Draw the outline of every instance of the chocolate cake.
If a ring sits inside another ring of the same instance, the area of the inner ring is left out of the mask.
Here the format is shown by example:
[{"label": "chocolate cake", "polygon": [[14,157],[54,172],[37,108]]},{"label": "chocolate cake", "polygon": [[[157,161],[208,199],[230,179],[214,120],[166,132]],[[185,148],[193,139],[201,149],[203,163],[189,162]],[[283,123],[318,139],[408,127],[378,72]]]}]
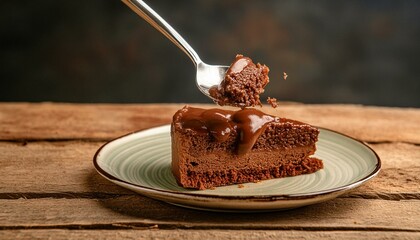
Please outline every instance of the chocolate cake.
[{"label": "chocolate cake", "polygon": [[210,94],[216,103],[222,106],[225,105],[230,105],[243,108],[248,107],[252,107],[257,105],[261,105],[260,97],[259,95],[264,92],[264,87],[268,84],[269,80],[268,73],[270,69],[266,66],[259,63],[254,64],[250,58],[238,54],[236,58],[227,71],[224,79],[220,84],[209,89]]},{"label": "chocolate cake", "polygon": [[312,173],[324,167],[322,161],[311,156],[316,150],[315,144],[318,138],[319,130],[307,124],[289,119],[272,116],[252,108],[248,108],[236,111],[217,109],[203,109],[186,106],[174,114],[171,128],[172,146],[172,171],[179,185],[186,188],[205,189],[226,185],[260,181],[261,180]]}]

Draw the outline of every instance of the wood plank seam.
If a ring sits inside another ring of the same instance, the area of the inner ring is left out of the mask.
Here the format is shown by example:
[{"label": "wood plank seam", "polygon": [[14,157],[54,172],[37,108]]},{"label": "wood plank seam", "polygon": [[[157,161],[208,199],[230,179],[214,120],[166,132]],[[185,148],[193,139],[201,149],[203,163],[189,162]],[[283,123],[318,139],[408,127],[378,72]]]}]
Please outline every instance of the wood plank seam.
[{"label": "wood plank seam", "polygon": [[60,199],[112,199],[121,197],[134,196],[139,196],[135,193],[129,194],[117,194],[113,193],[95,192],[5,192],[0,194],[0,199],[14,200],[23,198],[24,199],[41,199],[45,198]]},{"label": "wood plank seam", "polygon": [[[52,142],[52,143],[56,142],[60,143],[61,142],[76,142],[97,143],[106,143],[116,138],[41,138],[33,139],[29,138],[27,139],[0,139],[0,143],[14,143],[21,144],[24,146],[30,143],[47,142]],[[408,144],[416,146],[420,146],[420,143],[405,141],[364,141],[360,139],[356,139],[358,140],[368,144],[376,145],[377,144],[390,144],[394,143],[397,144],[399,143],[404,144]],[[117,139],[120,136],[116,136]]]},{"label": "wood plank seam", "polygon": [[256,226],[230,225],[213,225],[209,224],[192,226],[188,224],[172,223],[157,223],[159,224],[151,223],[127,222],[123,222],[119,223],[99,224],[72,224],[50,225],[29,225],[7,226],[0,226],[0,231],[5,230],[18,230],[41,229],[55,229],[78,230],[113,230],[134,229],[138,230],[145,229],[143,230],[154,229],[168,230],[175,229],[200,230],[281,230],[292,231],[296,230],[305,231],[375,231],[420,232],[420,229],[405,229],[381,227],[342,227],[338,226],[330,227],[298,226]]}]

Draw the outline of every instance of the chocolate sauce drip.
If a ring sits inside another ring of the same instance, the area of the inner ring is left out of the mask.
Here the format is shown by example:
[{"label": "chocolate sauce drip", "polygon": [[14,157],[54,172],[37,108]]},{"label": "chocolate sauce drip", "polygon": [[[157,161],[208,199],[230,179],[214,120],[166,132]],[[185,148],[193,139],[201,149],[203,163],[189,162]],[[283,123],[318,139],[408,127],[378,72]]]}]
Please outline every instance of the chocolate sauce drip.
[{"label": "chocolate sauce drip", "polygon": [[243,155],[250,151],[258,138],[270,122],[279,121],[278,117],[267,115],[258,110],[249,108],[237,111],[224,110],[220,109],[202,109],[189,107],[185,107],[177,112],[174,117],[178,123],[177,127],[184,129],[191,129],[200,133],[209,133],[217,142],[223,142],[227,140],[231,132],[236,130],[238,133],[237,155]]},{"label": "chocolate sauce drip", "polygon": [[246,109],[240,110],[236,112],[232,116],[232,121],[237,124],[239,131],[239,138],[237,151],[238,155],[243,155],[250,151],[258,138],[265,129],[269,123],[276,120],[276,118],[272,116],[264,114],[264,113],[255,109],[248,108]]}]

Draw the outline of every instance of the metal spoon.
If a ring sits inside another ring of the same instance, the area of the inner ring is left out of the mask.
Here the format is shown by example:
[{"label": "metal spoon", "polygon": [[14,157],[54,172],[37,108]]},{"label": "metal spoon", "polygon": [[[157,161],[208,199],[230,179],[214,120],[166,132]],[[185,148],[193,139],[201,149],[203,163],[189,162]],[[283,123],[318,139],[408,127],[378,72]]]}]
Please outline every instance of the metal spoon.
[{"label": "metal spoon", "polygon": [[209,88],[215,85],[219,85],[224,78],[227,70],[229,66],[214,65],[210,65],[203,62],[198,55],[194,50],[184,39],[181,35],[177,32],[161,17],[150,7],[142,0],[121,0],[136,13],[150,24],[164,35],[183,51],[183,52],[187,54],[188,56],[196,66],[196,83],[200,91],[212,99],[209,93]]}]

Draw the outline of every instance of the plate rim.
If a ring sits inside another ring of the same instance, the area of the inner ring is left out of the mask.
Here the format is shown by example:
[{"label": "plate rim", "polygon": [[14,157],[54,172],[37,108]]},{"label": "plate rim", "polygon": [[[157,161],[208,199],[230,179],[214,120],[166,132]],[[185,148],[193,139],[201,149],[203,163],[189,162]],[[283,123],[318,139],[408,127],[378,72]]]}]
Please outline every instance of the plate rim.
[{"label": "plate rim", "polygon": [[115,138],[104,143],[95,153],[93,159],[93,164],[97,172],[104,177],[112,182],[115,181],[122,184],[152,193],[163,194],[167,196],[180,197],[188,198],[189,197],[209,199],[232,200],[245,200],[262,202],[263,201],[269,201],[269,202],[281,200],[285,201],[290,200],[300,200],[309,199],[341,192],[345,192],[357,187],[370,180],[378,174],[381,170],[382,162],[378,154],[365,142],[337,131],[322,127],[313,126],[324,131],[329,131],[350,139],[359,143],[373,153],[377,161],[375,168],[368,174],[360,180],[342,186],[329,189],[305,193],[289,194],[281,194],[259,195],[255,196],[249,195],[240,195],[238,196],[214,194],[205,194],[190,192],[182,192],[171,190],[158,189],[129,182],[114,176],[100,167],[98,163],[99,156],[104,148],[111,143],[112,143],[126,137],[143,132],[155,131],[161,128],[164,129],[170,127],[170,124],[166,124],[158,126],[130,132],[121,136]]}]

